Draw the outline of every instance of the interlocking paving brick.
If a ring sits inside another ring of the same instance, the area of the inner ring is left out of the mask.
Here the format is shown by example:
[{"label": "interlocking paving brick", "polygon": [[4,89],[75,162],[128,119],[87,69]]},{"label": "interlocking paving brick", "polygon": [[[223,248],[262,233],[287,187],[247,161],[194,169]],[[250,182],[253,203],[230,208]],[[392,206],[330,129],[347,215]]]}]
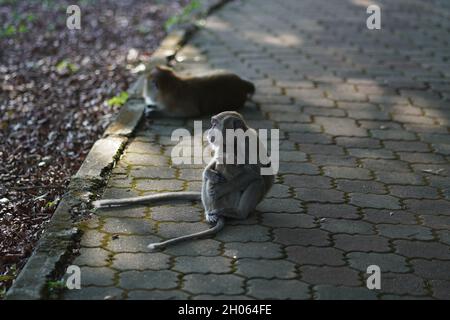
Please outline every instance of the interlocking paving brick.
[{"label": "interlocking paving brick", "polygon": [[185,205],[178,206],[167,206],[151,207],[151,219],[158,221],[173,221],[192,222],[196,222],[201,221],[203,217],[203,213],[201,208],[187,206]]},{"label": "interlocking paving brick", "polygon": [[110,286],[112,287],[86,287],[81,290],[66,290],[64,294],[64,299],[71,300],[94,300],[117,299],[121,299],[124,291],[118,288]]},{"label": "interlocking paving brick", "polygon": [[433,293],[433,297],[440,299],[450,300],[450,281],[435,280],[431,280],[433,281],[430,281],[432,288]]},{"label": "interlocking paving brick", "polygon": [[287,254],[289,259],[299,264],[314,265],[319,265],[340,266],[345,264],[343,257],[343,252],[339,250],[332,248],[306,247],[299,246],[291,246],[286,249]]},{"label": "interlocking paving brick", "polygon": [[197,294],[240,294],[244,293],[243,284],[244,286],[243,279],[237,276],[233,275],[204,274],[203,274],[190,274],[183,277],[183,289],[192,293]]},{"label": "interlocking paving brick", "polygon": [[356,271],[347,267],[311,266],[305,266],[300,268],[301,276],[301,280],[310,284],[316,285],[317,284],[339,285],[350,286],[360,286],[361,282],[359,279],[359,273]]},{"label": "interlocking paving brick", "polygon": [[100,247],[105,236],[105,234],[101,233],[96,230],[88,230],[84,233],[80,243],[82,247]]},{"label": "interlocking paving brick", "polygon": [[113,268],[121,270],[144,270],[149,269],[154,270],[167,269],[169,266],[169,258],[166,254],[160,253],[150,253],[152,254],[144,253],[119,253],[114,256],[114,260],[112,266]]},{"label": "interlocking paving brick", "polygon": [[109,252],[101,248],[80,248],[80,255],[75,258],[73,263],[74,265],[83,266],[99,267],[108,265],[108,260]]},{"label": "interlocking paving brick", "polygon": [[324,231],[317,229],[283,228],[278,228],[273,231],[275,242],[280,243],[286,245],[301,245],[308,246],[306,245],[321,246],[326,246],[330,243],[328,239],[328,233]]},{"label": "interlocking paving brick", "polygon": [[178,271],[184,274],[193,273],[227,273],[231,271],[231,259],[223,257],[202,257],[182,256],[175,259],[173,270]]},{"label": "interlocking paving brick", "polygon": [[177,290],[163,290],[165,291],[159,290],[134,290],[129,292],[128,293],[128,299],[133,300],[185,300],[189,297],[187,293]]},{"label": "interlocking paving brick", "polygon": [[263,213],[262,216],[263,219],[262,224],[271,227],[280,227],[297,228],[295,227],[304,228],[312,228],[316,226],[314,219],[312,216],[304,214],[299,214],[291,213],[287,214],[281,213]]},{"label": "interlocking paving brick", "polygon": [[285,212],[300,213],[304,210],[301,207],[301,201],[294,199],[279,199],[275,201],[273,201],[269,199],[265,199],[257,206],[257,210],[263,212]]},{"label": "interlocking paving brick", "polygon": [[381,269],[381,291],[384,293],[389,293],[403,295],[403,294],[416,295],[426,295],[427,293],[423,279],[420,278],[412,274],[385,273]]},{"label": "interlocking paving brick", "polygon": [[355,193],[351,193],[350,196],[350,203],[357,206],[368,208],[394,209],[400,209],[401,207],[398,199],[388,195],[365,194]]},{"label": "interlocking paving brick", "polygon": [[295,175],[285,175],[284,178],[284,183],[291,187],[308,188],[322,188],[326,189],[331,187],[331,179],[326,177],[320,176]]},{"label": "interlocking paving brick", "polygon": [[372,224],[360,220],[338,219],[327,218],[321,223],[322,227],[321,228],[330,232],[335,233],[360,234],[374,234],[374,232]]},{"label": "interlocking paving brick", "polygon": [[450,270],[450,261],[430,260],[417,259],[413,259],[409,262],[411,264],[415,274],[422,278],[434,280],[450,280],[450,273],[447,271]]},{"label": "interlocking paving brick", "polygon": [[267,227],[255,225],[240,225],[238,226],[234,225],[230,227],[225,227],[223,231],[219,233],[216,237],[217,240],[225,242],[235,241],[242,242],[252,242],[250,241],[259,242],[270,241],[269,233],[269,229]]},{"label": "interlocking paving brick", "polygon": [[406,198],[429,199],[435,199],[440,197],[436,189],[430,187],[422,186],[402,186],[393,185],[389,186],[390,194],[402,198]]},{"label": "interlocking paving brick", "polygon": [[422,226],[414,225],[400,225],[382,224],[378,224],[377,227],[380,235],[390,238],[397,239],[405,239],[428,240],[432,240],[433,236],[430,229]]},{"label": "interlocking paving brick", "polygon": [[335,218],[343,218],[354,219],[359,217],[356,207],[345,204],[324,204],[312,203],[306,205],[308,214],[312,215],[318,218],[326,217]]},{"label": "interlocking paving brick", "polygon": [[397,253],[406,257],[413,258],[437,259],[450,260],[450,248],[446,245],[441,244],[436,242],[408,241],[402,240],[398,240],[393,242]]},{"label": "interlocking paving brick", "polygon": [[336,190],[324,189],[297,188],[296,187],[295,192],[296,198],[306,202],[319,202],[340,203],[344,203],[344,193]]},{"label": "interlocking paving brick", "polygon": [[343,250],[347,252],[355,251],[368,252],[387,252],[391,251],[389,244],[388,239],[379,236],[363,235],[358,235],[337,234],[333,236],[334,240],[334,246],[339,249]]},{"label": "interlocking paving brick", "polygon": [[161,239],[153,235],[149,236],[120,235],[114,235],[108,242],[106,248],[111,251],[116,253],[135,252],[147,252],[149,251],[147,247],[148,244],[161,241]]},{"label": "interlocking paving brick", "polygon": [[317,299],[324,300],[372,300],[377,298],[377,293],[373,291],[366,288],[345,287],[337,286],[323,285],[319,285],[314,287],[315,295]]},{"label": "interlocking paving brick", "polygon": [[129,218],[105,218],[104,221],[105,221],[102,230],[105,232],[113,234],[120,234],[147,235],[152,233],[153,227],[153,223],[150,221],[141,219]]},{"label": "interlocking paving brick", "polygon": [[352,180],[336,179],[337,189],[349,193],[355,193],[355,192],[359,193],[382,194],[386,194],[387,190],[383,184],[375,181],[366,181]]},{"label": "interlocking paving brick", "polygon": [[324,167],[323,169],[325,175],[333,178],[352,179],[365,180],[369,180],[371,179],[370,172],[366,169],[361,168],[339,167]]},{"label": "interlocking paving brick", "polygon": [[269,242],[257,242],[253,243],[251,242],[243,243],[235,242],[225,243],[224,255],[229,257],[238,258],[264,258],[271,259],[279,258],[282,256],[281,245]]},{"label": "interlocking paving brick", "polygon": [[99,267],[80,267],[81,275],[81,287],[84,289],[85,286],[114,286],[114,270],[109,268]]},{"label": "interlocking paving brick", "polygon": [[376,253],[356,252],[352,252],[345,255],[349,261],[350,265],[351,266],[366,273],[368,267],[371,265],[376,265],[380,267],[381,272],[397,272],[402,273],[407,272],[410,270],[408,266],[404,257],[395,254],[389,253]]},{"label": "interlocking paving brick", "polygon": [[236,274],[239,274],[248,278],[265,278],[269,279],[274,278],[289,279],[297,277],[295,270],[295,264],[291,262],[283,260],[265,260],[244,258],[236,261]]},{"label": "interlocking paving brick", "polygon": [[258,299],[306,299],[310,298],[308,285],[300,281],[296,280],[273,280],[253,279],[248,281],[247,285],[249,289],[248,290],[248,294]]},{"label": "interlocking paving brick", "polygon": [[127,271],[120,273],[119,286],[125,289],[175,289],[178,285],[177,273],[170,271],[165,270],[159,271],[136,271]]}]

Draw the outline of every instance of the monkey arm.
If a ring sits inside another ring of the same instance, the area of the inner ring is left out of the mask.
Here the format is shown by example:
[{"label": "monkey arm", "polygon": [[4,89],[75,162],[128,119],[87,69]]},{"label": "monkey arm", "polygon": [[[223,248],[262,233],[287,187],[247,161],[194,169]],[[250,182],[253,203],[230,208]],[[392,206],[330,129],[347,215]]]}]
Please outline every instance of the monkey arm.
[{"label": "monkey arm", "polygon": [[253,182],[259,180],[263,183],[262,177],[252,169],[246,169],[244,173],[238,176],[232,180],[220,183],[215,185],[214,192],[216,199],[220,198],[232,192],[235,192],[236,190],[243,191]]}]

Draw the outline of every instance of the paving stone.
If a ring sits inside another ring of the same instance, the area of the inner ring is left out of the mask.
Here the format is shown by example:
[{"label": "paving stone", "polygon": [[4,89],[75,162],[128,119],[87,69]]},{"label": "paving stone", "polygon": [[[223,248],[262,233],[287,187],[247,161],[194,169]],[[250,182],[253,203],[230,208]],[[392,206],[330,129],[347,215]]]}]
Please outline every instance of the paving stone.
[{"label": "paving stone", "polygon": [[336,155],[344,155],[344,151],[342,147],[334,145],[312,144],[299,144],[300,151],[304,152],[309,155],[314,154],[322,154],[335,156]]},{"label": "paving stone", "polygon": [[286,249],[288,259],[299,264],[304,265],[318,265],[341,266],[345,264],[343,258],[343,253],[339,250],[332,248],[305,247],[300,246],[291,246]]},{"label": "paving stone", "polygon": [[174,179],[176,176],[176,172],[174,168],[161,167],[141,166],[132,166],[130,172],[130,176],[135,177],[133,178],[160,179]]},{"label": "paving stone", "polygon": [[344,146],[350,148],[380,148],[381,146],[380,141],[375,139],[369,138],[365,138],[345,137],[340,137],[336,138],[336,144]]},{"label": "paving stone", "polygon": [[147,248],[148,244],[161,241],[161,239],[155,236],[144,236],[122,235],[114,235],[108,242],[106,248],[111,251],[117,253],[123,253],[127,252],[131,253],[140,252],[149,252],[149,249]]},{"label": "paving stone", "polygon": [[105,236],[105,234],[101,233],[96,230],[86,230],[88,231],[84,232],[80,243],[82,247],[100,247]]},{"label": "paving stone", "polygon": [[128,271],[120,273],[119,287],[126,289],[173,289],[177,287],[178,280],[177,278],[178,274],[171,271],[163,270],[161,271]]},{"label": "paving stone", "polygon": [[225,243],[225,248],[224,255],[228,257],[237,258],[262,258],[273,259],[282,257],[281,246],[277,244],[270,242],[249,242],[245,243],[235,242]]},{"label": "paving stone", "polygon": [[181,291],[177,290],[166,290],[162,291],[158,290],[134,290],[128,292],[128,299],[133,300],[187,300],[189,296],[185,293]]},{"label": "paving stone", "polygon": [[158,221],[170,221],[193,222],[198,222],[202,220],[204,215],[201,208],[186,206],[185,204],[180,206],[160,206],[151,208],[151,219]]},{"label": "paving stone", "polygon": [[334,241],[334,247],[343,250],[347,252],[355,251],[368,252],[387,252],[391,251],[389,244],[388,239],[379,236],[353,235],[341,234],[333,235]]},{"label": "paving stone", "polygon": [[[394,153],[392,151],[384,149],[376,149],[348,148],[347,150],[349,154],[350,155],[354,157],[361,158],[369,158],[369,160],[363,160],[364,167],[368,168],[369,169],[374,169],[374,166],[370,166],[365,164],[367,162],[371,161],[375,162],[376,161],[371,159],[375,159],[379,162],[382,161],[378,159],[394,159],[395,157]],[[379,167],[382,168],[387,168],[385,167]]]},{"label": "paving stone", "polygon": [[422,177],[423,176],[418,175],[418,174],[402,172],[380,172],[379,171],[375,172],[375,174],[377,176],[377,180],[384,183],[388,184],[411,185],[424,185],[424,181]]},{"label": "paving stone", "polygon": [[322,300],[372,300],[377,299],[377,292],[366,288],[343,287],[337,286],[322,285],[314,286],[315,295],[317,299]]},{"label": "paving stone", "polygon": [[376,225],[380,235],[390,238],[397,239],[433,240],[433,236],[430,229],[422,226],[414,225],[396,225],[384,224]]},{"label": "paving stone", "polygon": [[357,206],[361,207],[389,209],[400,209],[401,207],[398,199],[387,195],[364,194],[356,193],[351,193],[350,196],[350,203]]},{"label": "paving stone", "polygon": [[269,229],[266,227],[255,225],[235,225],[230,227],[225,227],[216,237],[217,240],[225,242],[237,241],[238,242],[262,242],[270,240],[269,233]]},{"label": "paving stone", "polygon": [[186,223],[184,222],[161,222],[158,226],[158,231],[157,235],[167,239],[177,237],[182,235],[189,234],[202,231],[209,228],[208,224],[201,222]]},{"label": "paving stone", "polygon": [[136,188],[137,190],[148,191],[156,191],[160,192],[165,191],[169,192],[170,191],[183,191],[184,187],[184,185],[183,181],[177,180],[167,180],[151,179],[153,180],[145,179],[139,179],[137,180],[136,181]]},{"label": "paving stone", "polygon": [[435,280],[431,280],[433,281],[430,281],[433,293],[433,297],[438,298],[436,299],[449,300],[450,298],[450,281]]},{"label": "paving stone", "polygon": [[284,173],[282,174],[287,174],[292,173],[290,174],[305,175],[318,175],[320,172],[319,167],[316,165],[308,163],[293,163],[282,162],[280,165],[279,172]]},{"label": "paving stone", "polygon": [[376,209],[363,209],[365,219],[363,220],[370,222],[378,224],[378,223],[399,224],[406,224],[406,225],[410,224],[417,225],[417,219],[415,215],[411,213],[403,211],[382,210]]},{"label": "paving stone", "polygon": [[103,231],[109,233],[113,234],[146,235],[150,235],[153,231],[153,223],[147,220],[130,218],[105,218],[104,220],[105,222],[102,228]]},{"label": "paving stone", "polygon": [[354,179],[365,180],[369,180],[371,179],[370,172],[366,169],[361,168],[339,167],[324,167],[323,170],[325,175],[333,178]]},{"label": "paving stone", "polygon": [[295,272],[295,264],[288,261],[282,260],[270,260],[252,259],[244,258],[236,261],[236,273],[243,276],[247,278],[265,278],[270,279],[274,278],[289,279],[295,278],[297,276]]},{"label": "paving stone", "polygon": [[292,229],[288,228],[278,228],[273,231],[275,241],[284,245],[304,245],[325,246],[329,245],[328,233],[318,229],[304,229],[296,228]]},{"label": "paving stone", "polygon": [[112,188],[106,188],[102,196],[102,198],[106,199],[115,198],[113,199],[127,198],[139,196],[139,193],[135,190],[130,189]]},{"label": "paving stone", "polygon": [[71,300],[105,300],[105,298],[110,299],[121,299],[123,295],[123,290],[113,287],[88,287],[78,290],[67,290],[64,294],[64,299]]},{"label": "paving stone", "polygon": [[343,218],[354,219],[359,217],[356,207],[344,204],[320,204],[312,203],[306,205],[308,214],[312,215],[318,218],[328,217],[333,218]]},{"label": "paving stone", "polygon": [[243,288],[244,284],[243,279],[234,275],[203,274],[191,274],[183,277],[183,289],[192,293],[197,294],[241,294],[245,292]]},{"label": "paving stone", "polygon": [[79,252],[81,254],[75,258],[73,262],[74,265],[82,266],[86,266],[97,267],[107,266],[109,262],[109,252],[101,248],[81,248]]},{"label": "paving stone", "polygon": [[370,130],[371,134],[374,138],[377,138],[383,140],[416,140],[417,138],[415,134],[411,132],[404,130],[381,130],[373,129],[375,130]]},{"label": "paving stone", "polygon": [[202,257],[182,256],[175,259],[173,270],[178,271],[184,274],[195,273],[227,273],[231,272],[231,259],[217,256],[213,257]]},{"label": "paving stone", "polygon": [[346,256],[351,266],[365,273],[370,265],[376,265],[380,267],[381,274],[388,272],[395,272],[402,273],[407,272],[410,270],[408,266],[404,257],[395,254],[389,253],[378,253],[354,252],[350,252]]},{"label": "paving stone", "polygon": [[400,186],[392,185],[394,186],[389,186],[390,194],[402,198],[406,198],[429,199],[435,199],[439,197],[438,193],[436,189],[430,187],[420,186]]},{"label": "paving stone", "polygon": [[369,223],[360,220],[338,219],[327,218],[321,222],[322,227],[321,228],[330,232],[335,233],[360,234],[374,234],[373,226]]},{"label": "paving stone", "polygon": [[281,184],[274,184],[267,195],[266,196],[266,197],[271,198],[289,198],[290,196],[288,187]]},{"label": "paving stone", "polygon": [[342,118],[322,117],[316,117],[315,121],[323,126],[326,133],[336,136],[356,136],[363,137],[367,136],[366,130],[357,126],[354,120]]},{"label": "paving stone", "polygon": [[303,210],[301,206],[301,201],[293,199],[278,199],[277,201],[273,201],[269,199],[265,199],[258,205],[256,209],[259,211],[264,212],[272,212],[299,213],[303,212]]},{"label": "paving stone", "polygon": [[200,240],[195,240],[183,243],[177,245],[166,248],[164,252],[170,255],[175,256],[214,256],[219,255],[220,251],[220,242],[212,239],[198,239]]},{"label": "paving stone", "polygon": [[109,268],[101,267],[80,267],[81,275],[81,287],[84,289],[85,286],[114,286],[114,270]]},{"label": "paving stone", "polygon": [[352,286],[360,286],[361,283],[358,272],[354,270],[347,267],[311,266],[304,266],[300,268],[301,276],[301,280],[310,284],[316,285],[319,284],[335,285]]},{"label": "paving stone", "polygon": [[295,197],[303,201],[308,202],[321,202],[340,203],[344,203],[344,193],[336,190],[322,189],[297,188],[296,188],[295,191]]},{"label": "paving stone", "polygon": [[416,295],[427,295],[424,281],[420,278],[412,274],[405,274],[385,273],[381,272],[381,291],[384,293],[389,293],[403,295],[403,294]]},{"label": "paving stone", "polygon": [[340,179],[336,180],[337,188],[342,191],[349,193],[353,193],[357,192],[358,193],[381,194],[386,194],[387,192],[385,186],[381,183],[374,181],[346,180]]},{"label": "paving stone", "polygon": [[119,270],[144,270],[149,269],[154,270],[167,269],[169,266],[169,258],[166,254],[160,253],[119,253],[114,256],[112,267]]},{"label": "paving stone", "polygon": [[450,280],[450,273],[447,271],[450,270],[450,261],[430,260],[417,259],[413,259],[409,261],[411,264],[415,274],[423,278],[433,280]]},{"label": "paving stone", "polygon": [[309,290],[308,285],[304,283],[297,280],[272,280],[254,279],[248,281],[247,285],[249,289],[248,293],[249,295],[258,299],[306,299],[310,298]]},{"label": "paving stone", "polygon": [[410,258],[440,259],[445,260],[450,260],[450,247],[446,245],[441,244],[437,242],[408,241],[402,240],[397,240],[393,242],[396,249],[396,252],[401,255]]},{"label": "paving stone", "polygon": [[312,228],[317,226],[314,221],[314,217],[304,214],[300,214],[290,213],[286,214],[282,213],[263,213],[262,215],[263,221],[262,219],[262,224],[270,227],[279,227],[298,228],[296,227],[303,228]]},{"label": "paving stone", "polygon": [[422,215],[430,214],[431,215],[450,215],[450,202],[443,200],[405,200],[404,202],[407,210],[414,213],[418,213]]},{"label": "paving stone", "polygon": [[96,209],[95,214],[100,217],[105,217],[126,218],[142,218],[146,216],[147,214],[147,208],[143,207],[115,207],[111,208],[102,208]]},{"label": "paving stone", "polygon": [[295,175],[285,175],[284,178],[284,183],[291,187],[308,188],[320,188],[327,189],[331,187],[331,179],[326,177],[320,176]]},{"label": "paving stone", "polygon": [[157,155],[140,154],[136,153],[125,153],[125,155],[120,159],[129,165],[138,166],[164,166],[168,164],[168,158],[163,156]]}]

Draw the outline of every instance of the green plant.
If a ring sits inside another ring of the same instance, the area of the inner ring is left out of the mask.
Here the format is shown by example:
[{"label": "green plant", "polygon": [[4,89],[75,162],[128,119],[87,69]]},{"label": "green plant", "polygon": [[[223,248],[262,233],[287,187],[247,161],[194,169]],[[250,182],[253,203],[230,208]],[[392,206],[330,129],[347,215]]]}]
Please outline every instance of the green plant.
[{"label": "green plant", "polygon": [[107,104],[112,107],[115,106],[121,106],[125,104],[128,99],[129,96],[127,92],[122,92],[119,94],[112,98],[107,101]]},{"label": "green plant", "polygon": [[76,73],[79,69],[79,67],[77,65],[70,62],[66,60],[61,60],[56,66],[57,71],[61,73],[63,73],[67,71],[70,73]]},{"label": "green plant", "polygon": [[173,26],[184,23],[189,21],[191,17],[191,14],[197,9],[201,7],[201,1],[199,0],[191,0],[183,9],[181,13],[173,16],[169,17],[164,24],[165,31],[169,31]]}]

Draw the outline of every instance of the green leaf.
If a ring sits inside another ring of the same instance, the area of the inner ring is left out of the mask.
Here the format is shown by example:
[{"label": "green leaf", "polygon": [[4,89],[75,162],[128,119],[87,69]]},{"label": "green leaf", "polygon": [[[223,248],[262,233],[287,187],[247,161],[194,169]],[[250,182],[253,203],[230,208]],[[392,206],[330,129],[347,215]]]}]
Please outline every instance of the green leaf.
[{"label": "green leaf", "polygon": [[115,106],[121,106],[125,104],[128,99],[129,96],[127,92],[122,92],[119,94],[112,98],[107,101],[107,104],[112,107]]}]

